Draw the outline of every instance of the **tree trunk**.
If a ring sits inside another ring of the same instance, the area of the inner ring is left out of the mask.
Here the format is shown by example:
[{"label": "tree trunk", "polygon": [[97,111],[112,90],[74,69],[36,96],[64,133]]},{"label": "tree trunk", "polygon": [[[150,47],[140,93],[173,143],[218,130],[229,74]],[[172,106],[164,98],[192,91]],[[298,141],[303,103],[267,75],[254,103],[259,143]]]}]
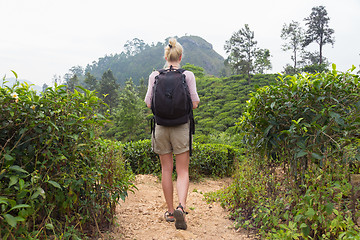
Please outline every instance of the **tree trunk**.
[{"label": "tree trunk", "polygon": [[320,48],[319,59],[320,57],[319,62],[320,60],[319,65],[323,64],[322,63],[322,54],[323,40],[323,36],[321,35],[320,39],[320,43],[319,44]]}]

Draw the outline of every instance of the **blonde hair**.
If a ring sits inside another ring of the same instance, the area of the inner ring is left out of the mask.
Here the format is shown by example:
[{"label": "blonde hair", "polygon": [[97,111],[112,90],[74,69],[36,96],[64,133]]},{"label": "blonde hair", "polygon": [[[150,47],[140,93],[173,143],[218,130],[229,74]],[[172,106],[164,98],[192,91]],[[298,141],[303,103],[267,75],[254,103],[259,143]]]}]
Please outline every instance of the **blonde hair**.
[{"label": "blonde hair", "polygon": [[182,55],[183,51],[183,48],[180,43],[179,44],[175,38],[171,38],[169,41],[169,44],[165,47],[165,51],[164,56],[167,61],[171,62],[178,61]]}]

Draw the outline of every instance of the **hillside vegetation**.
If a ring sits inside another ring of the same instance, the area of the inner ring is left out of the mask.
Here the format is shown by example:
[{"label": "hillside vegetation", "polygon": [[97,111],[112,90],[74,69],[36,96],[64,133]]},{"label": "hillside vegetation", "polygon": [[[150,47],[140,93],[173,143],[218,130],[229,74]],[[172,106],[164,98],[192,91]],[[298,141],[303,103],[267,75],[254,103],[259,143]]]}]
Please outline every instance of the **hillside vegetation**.
[{"label": "hillside vegetation", "polygon": [[[118,84],[123,85],[127,79],[132,78],[135,84],[138,85],[141,78],[147,79],[150,73],[155,69],[159,69],[163,68],[165,61],[163,56],[164,48],[167,43],[167,39],[162,43],[158,42],[157,44],[148,45],[144,43],[140,46],[136,45],[135,47],[140,48],[136,53],[130,53],[122,52],[119,54],[111,55],[102,57],[92,63],[86,66],[85,71],[93,75],[98,79],[101,79],[103,73],[109,69],[113,72]],[[177,39],[179,43],[183,45],[185,51],[182,63],[183,64],[189,63],[204,68],[206,74],[218,76],[225,71],[224,58],[213,50],[212,45],[200,37],[194,36],[184,36]]]},{"label": "hillside vegetation", "polygon": [[360,109],[360,87],[359,76],[351,73],[356,67],[345,73],[338,72],[333,64],[333,70],[327,73],[309,74],[282,77],[273,85],[260,88],[251,95],[239,123],[239,132],[243,139],[247,154],[245,160],[238,164],[233,183],[228,189],[209,196],[209,200],[217,200],[232,211],[232,217],[240,227],[255,230],[264,238],[279,239],[359,239],[360,229],[360,182],[354,179],[360,174],[360,143],[359,139]]},{"label": "hillside vegetation", "polygon": [[251,84],[249,86],[245,75],[236,75],[229,77],[218,78],[206,76],[197,80],[197,89],[200,99],[200,107],[196,110],[195,117],[197,124],[198,134],[208,135],[211,134],[224,132],[233,128],[243,112],[246,102],[249,98],[250,92],[256,91],[257,88],[274,83],[276,80],[277,75],[273,74],[266,74],[262,75],[257,75],[253,76]]},{"label": "hillside vegetation", "polygon": [[[360,187],[352,179],[360,174],[360,146],[359,142],[360,106],[359,76],[350,72],[342,73],[337,71],[335,65],[330,72],[289,76],[263,75],[252,76],[251,84],[241,75],[219,78],[205,75],[202,68],[188,64],[184,67],[195,72],[201,105],[195,112],[197,126],[190,175],[191,179],[198,179],[203,176],[223,177],[233,175],[233,183],[226,189],[207,195],[207,201],[217,201],[230,210],[236,226],[253,230],[264,238],[279,239],[355,239],[359,234]],[[146,121],[152,116],[143,101],[143,86],[137,86],[129,79],[119,93],[117,103],[111,109],[94,92],[80,87],[71,91],[68,86],[57,86],[48,89],[39,96],[25,84],[16,83],[13,87],[0,87],[0,166],[0,231],[2,239],[83,239],[96,235],[113,224],[116,205],[126,198],[133,187],[133,174],[160,174],[159,159],[151,150],[150,132]]]}]

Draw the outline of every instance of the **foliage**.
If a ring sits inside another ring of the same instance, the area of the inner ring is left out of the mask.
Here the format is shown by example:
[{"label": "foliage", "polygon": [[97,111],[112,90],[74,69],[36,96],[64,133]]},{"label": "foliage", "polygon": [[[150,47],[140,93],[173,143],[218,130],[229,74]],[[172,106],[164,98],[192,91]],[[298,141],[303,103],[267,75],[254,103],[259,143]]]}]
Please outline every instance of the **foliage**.
[{"label": "foliage", "polygon": [[136,141],[145,138],[150,135],[146,132],[147,128],[146,113],[147,109],[142,99],[140,99],[131,78],[126,82],[125,87],[120,91],[118,100],[119,104],[114,110],[110,118],[112,121],[109,128],[105,134],[108,137],[113,138],[119,141]]},{"label": "foliage", "polygon": [[181,67],[184,69],[192,72],[193,72],[196,78],[201,78],[205,76],[204,69],[201,67],[195,66],[191,64],[188,63]]},{"label": "foliage", "polygon": [[84,82],[85,84],[85,88],[91,91],[97,90],[98,89],[98,85],[99,83],[97,79],[92,75],[88,72],[87,72],[85,76]]},{"label": "foliage", "polygon": [[[193,150],[193,155],[190,161],[189,173],[191,179],[197,179],[203,176],[222,177],[231,176],[235,160],[240,157],[241,152],[232,146],[219,144],[202,144],[194,143]],[[158,155],[153,152],[151,146],[151,140],[142,140],[135,142],[130,142],[123,144],[123,153],[124,157],[134,173],[139,174],[161,174],[161,168]]]},{"label": "foliage", "polygon": [[324,164],[328,159],[337,158],[341,160],[346,160],[342,149],[358,138],[358,127],[360,116],[360,100],[358,76],[350,73],[338,73],[333,64],[333,70],[328,73],[288,76],[284,79],[280,75],[278,84],[264,87],[255,92],[249,101],[240,125],[244,131],[246,144],[253,147],[254,154],[259,154],[260,159],[266,157],[270,160],[282,159],[289,165],[296,180],[300,178],[308,163],[313,162]]},{"label": "foliage", "polygon": [[[155,69],[159,69],[163,68],[165,63],[164,56],[164,47],[169,43],[165,40],[151,45],[147,44],[142,40],[135,38],[125,44],[123,52],[102,57],[86,66],[85,73],[89,73],[99,79],[101,79],[103,73],[109,69],[112,71],[117,83],[121,86],[124,86],[125,82],[131,77],[136,85],[139,85],[139,82],[142,78],[147,80],[150,73]],[[184,49],[183,64],[192,64],[196,66],[200,66],[205,69],[206,74],[210,74],[218,76],[225,67],[224,64],[224,58],[213,50],[212,45],[207,42],[202,38],[194,36],[184,36],[177,39]]]},{"label": "foliage", "polygon": [[239,163],[233,183],[229,188],[209,196],[209,200],[219,200],[233,212],[233,216],[239,226],[258,230],[263,237],[274,239],[353,239],[360,234],[360,230],[357,222],[360,218],[360,203],[359,199],[360,187],[350,180],[352,173],[360,173],[360,144],[359,137],[360,111],[359,76],[350,73],[356,68],[344,73],[336,71],[335,64],[332,71],[327,73],[308,74],[283,77],[279,75],[279,80],[276,84],[261,88],[251,95],[239,126],[248,150],[248,159]]},{"label": "foliage", "polygon": [[327,72],[328,71],[328,67],[326,63],[325,65],[324,63],[320,65],[319,64],[315,64],[307,65],[301,68],[303,69],[300,69],[304,72],[311,73],[316,74],[314,73],[318,73]]},{"label": "foliage", "polygon": [[142,140],[135,142],[128,142],[123,144],[123,155],[132,170],[136,174],[157,174],[161,173],[161,169],[160,162],[158,155],[153,152],[151,146],[151,140]]},{"label": "foliage", "polygon": [[229,56],[227,60],[228,63],[236,74],[246,74],[250,85],[250,74],[263,73],[263,71],[267,69],[271,69],[271,64],[269,59],[270,53],[268,49],[260,49],[256,46],[258,42],[254,40],[254,32],[250,30],[250,29],[247,23],[243,28],[233,34],[229,40],[226,43],[224,47]]},{"label": "foliage", "polygon": [[323,55],[322,58],[322,64],[319,64],[320,60],[320,56],[319,52],[316,51],[314,52],[303,51],[301,54],[301,61],[299,61],[299,65],[301,66],[301,70],[302,72],[315,73],[319,72],[328,71],[328,68],[330,64],[327,59]]},{"label": "foliage", "polygon": [[255,57],[254,65],[255,73],[258,74],[264,74],[266,70],[270,70],[272,67],[270,59],[271,55],[270,56],[270,51],[267,49],[260,49],[256,52]]},{"label": "foliage", "polygon": [[67,87],[69,91],[73,92],[77,85],[79,85],[79,80],[76,74],[75,74],[70,78],[68,79],[67,83]]},{"label": "foliage", "polygon": [[130,41],[128,40],[124,46],[125,52],[125,53],[127,57],[134,56],[149,47],[144,41],[137,38],[134,38],[134,39]]},{"label": "foliage", "polygon": [[[236,142],[238,138],[234,131],[235,124],[241,116],[250,92],[254,91],[260,86],[268,85],[275,81],[276,75],[270,74],[264,75],[256,75],[252,77],[251,84],[248,86],[246,78],[244,75],[236,75],[229,77],[222,78],[208,77],[197,79],[197,89],[200,99],[199,108],[194,110],[194,114],[196,123],[196,133],[194,136],[196,141],[206,143],[206,140],[210,140],[211,136],[216,136],[213,138],[218,138],[220,134],[226,133],[228,135]],[[233,144],[229,142],[220,142],[223,144]]]},{"label": "foliage", "polygon": [[191,159],[189,169],[189,173],[192,178],[198,178],[199,176],[203,176],[222,177],[231,176],[233,172],[233,168],[235,160],[239,157],[239,151],[234,147],[228,145],[218,144],[199,144],[195,143],[194,148],[193,155]]},{"label": "foliage", "polygon": [[110,108],[110,112],[118,103],[118,91],[119,86],[116,82],[116,80],[111,70],[109,69],[103,73],[101,80],[99,83],[99,97],[104,100],[104,101]]},{"label": "foliage", "polygon": [[303,46],[308,46],[310,43],[315,42],[319,45],[319,61],[317,64],[321,65],[323,62],[322,55],[322,50],[324,45],[329,43],[333,45],[335,40],[332,35],[334,34],[334,30],[328,26],[330,18],[327,16],[327,12],[324,6],[319,6],[317,7],[313,7],[310,16],[304,19],[308,28],[306,31]]},{"label": "foliage", "polygon": [[285,24],[283,26],[281,33],[281,37],[283,40],[287,40],[288,42],[283,44],[282,47],[283,51],[291,50],[292,54],[291,59],[292,59],[294,63],[293,67],[294,71],[294,74],[297,73],[297,61],[298,63],[297,57],[297,53],[303,49],[302,45],[303,43],[304,34],[304,30],[300,27],[300,23],[295,21],[292,21],[289,25]]},{"label": "foliage", "polygon": [[227,207],[231,212],[231,217],[235,222],[236,227],[240,227],[251,230],[255,230],[263,239],[357,239],[360,233],[360,229],[356,222],[360,219],[359,208],[360,202],[358,197],[360,192],[360,187],[354,187],[348,180],[346,173],[347,169],[340,166],[335,169],[328,168],[326,172],[319,169],[311,169],[305,177],[305,183],[302,189],[291,188],[289,180],[280,167],[274,171],[270,168],[266,168],[262,165],[257,165],[255,159],[248,158],[240,162],[235,172],[233,183],[228,188],[204,195],[208,202],[219,201],[223,207]]},{"label": "foliage", "polygon": [[106,119],[98,111],[103,103],[93,92],[83,89],[79,91],[75,89],[73,93],[68,92],[65,86],[56,86],[48,89],[39,96],[26,85],[17,83],[12,87],[0,88],[0,190],[0,228],[2,239],[41,239],[52,238],[77,239],[85,234],[97,232],[95,225],[99,229],[105,228],[112,224],[115,211],[115,205],[120,199],[124,199],[130,186],[129,180],[132,174],[125,167],[121,154],[121,149],[118,143],[97,139],[96,133]]}]

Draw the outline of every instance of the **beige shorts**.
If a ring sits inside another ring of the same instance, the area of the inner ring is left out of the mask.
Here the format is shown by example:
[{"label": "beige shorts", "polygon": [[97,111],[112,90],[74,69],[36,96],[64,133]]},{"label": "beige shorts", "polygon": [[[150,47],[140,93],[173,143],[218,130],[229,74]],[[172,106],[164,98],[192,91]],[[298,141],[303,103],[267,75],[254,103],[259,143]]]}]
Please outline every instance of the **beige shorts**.
[{"label": "beige shorts", "polygon": [[189,122],[181,125],[175,126],[162,126],[156,124],[155,129],[155,138],[153,133],[152,136],[152,148],[154,152],[160,155],[172,153],[175,154],[180,154],[189,151]]}]

